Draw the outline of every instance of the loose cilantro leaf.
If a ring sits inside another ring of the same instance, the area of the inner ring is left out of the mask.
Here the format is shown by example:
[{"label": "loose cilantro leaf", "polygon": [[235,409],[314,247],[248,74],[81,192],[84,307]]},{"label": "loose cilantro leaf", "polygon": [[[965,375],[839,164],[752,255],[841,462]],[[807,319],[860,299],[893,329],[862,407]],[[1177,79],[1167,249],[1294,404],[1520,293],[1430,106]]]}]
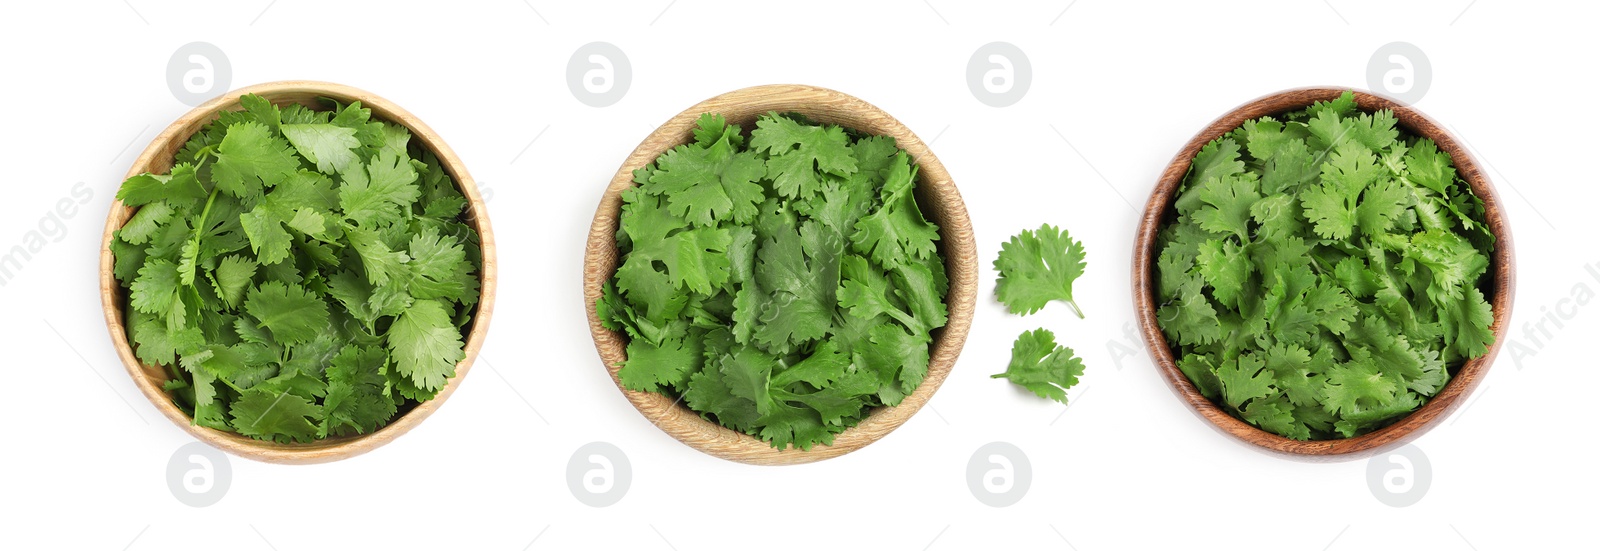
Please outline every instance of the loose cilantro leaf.
[{"label": "loose cilantro leaf", "polygon": [[[917,167],[888,137],[865,137],[836,126],[813,124],[790,115],[761,116],[749,136],[717,114],[701,116],[692,142],[677,146],[634,174],[637,187],[624,192],[617,239],[622,261],[594,307],[605,327],[625,333],[627,358],[617,372],[623,387],[677,397],[692,410],[731,429],[757,436],[779,449],[830,444],[836,434],[858,423],[874,407],[895,405],[916,389],[927,375],[932,331],[945,325],[948,282],[937,250],[938,228],[925,219],[913,196]],[[335,288],[353,287],[344,276]]]},{"label": "loose cilantro leaf", "polygon": [[336,114],[292,105],[281,109],[259,96],[244,96],[241,111],[226,112],[187,140],[170,175],[140,174],[125,181],[117,197],[138,209],[112,241],[116,278],[128,290],[129,334],[140,361],[167,367],[173,378],[164,385],[197,425],[278,442],[309,442],[321,438],[369,433],[388,424],[396,414],[438,393],[464,357],[463,333],[478,300],[478,236],[461,219],[464,198],[430,151],[410,142],[407,130],[376,119],[359,105],[336,106]]},{"label": "loose cilantro leaf", "polygon": [[1006,378],[1043,398],[1054,400],[1063,404],[1067,403],[1066,391],[1077,383],[1084,370],[1084,365],[1069,347],[1056,345],[1054,333],[1041,328],[1021,334],[1013,345],[1011,361],[1004,373],[992,375],[992,378]]},{"label": "loose cilantro leaf", "polygon": [[1079,318],[1084,318],[1083,313],[1072,297],[1072,283],[1081,275],[1086,266],[1084,250],[1081,243],[1072,239],[1064,230],[1045,224],[1036,231],[1027,229],[1004,244],[993,266],[1001,274],[996,284],[996,294],[1013,314],[1031,314],[1041,309],[1051,300],[1060,300],[1070,305]]},{"label": "loose cilantro leaf", "polygon": [[1201,393],[1232,414],[1267,431],[1300,440],[1351,437],[1384,427],[1424,404],[1441,389],[1464,360],[1485,354],[1492,341],[1493,310],[1484,297],[1494,237],[1486,231],[1482,203],[1432,141],[1404,133],[1391,112],[1361,113],[1348,93],[1300,112],[1250,121],[1200,150],[1174,201],[1175,216],[1168,219],[1158,238],[1159,322],[1181,369]]}]

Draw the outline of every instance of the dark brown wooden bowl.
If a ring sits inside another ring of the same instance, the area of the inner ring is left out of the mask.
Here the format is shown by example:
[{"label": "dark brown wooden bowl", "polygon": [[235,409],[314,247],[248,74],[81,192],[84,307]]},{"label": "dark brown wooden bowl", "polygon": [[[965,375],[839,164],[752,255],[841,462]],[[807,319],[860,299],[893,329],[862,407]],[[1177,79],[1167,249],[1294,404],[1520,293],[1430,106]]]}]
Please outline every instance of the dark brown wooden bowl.
[{"label": "dark brown wooden bowl", "polygon": [[1460,177],[1484,203],[1486,222],[1498,241],[1490,259],[1488,298],[1494,313],[1494,340],[1485,355],[1466,361],[1442,390],[1414,412],[1384,428],[1354,438],[1300,441],[1264,431],[1232,416],[1202,395],[1178,367],[1157,319],[1158,300],[1155,268],[1157,235],[1196,153],[1205,145],[1252,119],[1295,111],[1340,96],[1347,88],[1316,87],[1288,90],[1252,100],[1222,116],[1203,129],[1179,151],[1161,175],[1149,199],[1136,235],[1132,269],[1133,300],[1141,331],[1156,366],[1175,394],[1219,431],[1264,450],[1305,460],[1332,461],[1369,457],[1400,446],[1420,436],[1459,407],[1484,376],[1504,340],[1513,301],[1514,263],[1512,236],[1497,193],[1469,151],[1441,125],[1405,103],[1368,92],[1354,91],[1356,103],[1363,111],[1391,110],[1398,120],[1398,126],[1416,136],[1432,139],[1440,150],[1449,154]]}]

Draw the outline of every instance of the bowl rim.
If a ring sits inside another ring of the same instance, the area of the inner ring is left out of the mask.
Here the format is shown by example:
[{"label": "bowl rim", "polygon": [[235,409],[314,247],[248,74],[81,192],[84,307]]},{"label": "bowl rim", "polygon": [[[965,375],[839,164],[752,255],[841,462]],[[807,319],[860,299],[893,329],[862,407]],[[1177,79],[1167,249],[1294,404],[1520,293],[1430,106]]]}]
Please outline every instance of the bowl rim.
[{"label": "bowl rim", "polygon": [[[1408,104],[1380,94],[1349,87],[1317,86],[1283,90],[1245,102],[1214,120],[1188,141],[1162,172],[1141,215],[1132,262],[1133,305],[1148,352],[1169,388],[1196,414],[1215,429],[1253,447],[1277,455],[1309,461],[1341,461],[1373,456],[1399,447],[1424,434],[1458,407],[1480,382],[1499,351],[1509,326],[1515,288],[1514,246],[1510,226],[1496,190],[1468,148],[1445,127]],[[1359,108],[1368,113],[1388,108],[1396,115],[1398,126],[1416,136],[1429,138],[1450,155],[1458,174],[1484,203],[1485,219],[1497,241],[1488,273],[1492,275],[1489,300],[1494,314],[1492,329],[1494,340],[1485,354],[1464,363],[1443,389],[1422,406],[1389,426],[1351,439],[1298,441],[1265,431],[1233,417],[1203,396],[1176,366],[1171,349],[1161,331],[1155,312],[1157,305],[1155,280],[1156,236],[1195,155],[1206,144],[1249,121],[1263,116],[1276,116],[1310,106],[1314,102],[1334,99],[1346,91],[1352,92]]]},{"label": "bowl rim", "polygon": [[[976,244],[963,200],[944,166],[921,139],[888,113],[856,97],[827,88],[795,84],[774,84],[742,88],[715,96],[687,108],[650,133],[624,161],[604,190],[587,239],[584,262],[583,304],[597,351],[611,379],[637,411],[667,434],[694,449],[721,459],[756,465],[783,465],[807,463],[844,455],[875,442],[904,423],[932,397],[952,369],[964,343],[974,314],[978,283]],[[934,335],[928,375],[916,390],[895,407],[878,407],[858,424],[836,435],[833,445],[817,445],[808,450],[795,449],[777,450],[762,440],[706,420],[686,406],[658,393],[628,390],[619,380],[617,363],[624,359],[626,336],[603,327],[593,304],[601,296],[603,284],[612,277],[619,259],[615,239],[620,217],[620,193],[634,186],[632,171],[655,160],[669,148],[688,142],[697,119],[702,113],[725,113],[733,109],[759,114],[773,111],[801,113],[814,121],[839,125],[869,134],[890,136],[920,165],[916,193],[925,214],[934,209],[923,197],[941,197],[940,244],[950,282],[945,300],[949,313],[948,323]],[[871,121],[875,129],[857,128],[842,121],[852,118]]]},{"label": "bowl rim", "polygon": [[407,128],[415,139],[434,153],[445,170],[452,175],[469,204],[464,214],[479,234],[482,261],[480,268],[480,298],[465,345],[465,357],[456,365],[456,373],[435,397],[397,416],[380,429],[361,435],[322,439],[306,444],[279,444],[193,424],[191,418],[173,403],[168,393],[161,388],[161,382],[135,357],[125,328],[122,291],[113,274],[114,256],[110,248],[112,238],[137,208],[125,206],[120,199],[112,201],[100,244],[99,289],[107,328],[120,360],[142,394],[167,418],[201,442],[237,456],[268,463],[307,464],[331,462],[360,455],[384,445],[414,428],[441,406],[466,376],[484,342],[492,315],[497,286],[496,248],[486,206],[463,162],[437,133],[405,109],[375,94],[350,86],[328,82],[304,80],[286,80],[251,85],[226,92],[197,106],[175,120],[152,141],[130,166],[125,180],[161,164],[199,128],[214,119],[221,110],[239,109],[239,99],[246,94],[260,94],[278,105],[294,101],[280,98],[295,95],[329,98],[343,102],[360,101],[374,116]]}]

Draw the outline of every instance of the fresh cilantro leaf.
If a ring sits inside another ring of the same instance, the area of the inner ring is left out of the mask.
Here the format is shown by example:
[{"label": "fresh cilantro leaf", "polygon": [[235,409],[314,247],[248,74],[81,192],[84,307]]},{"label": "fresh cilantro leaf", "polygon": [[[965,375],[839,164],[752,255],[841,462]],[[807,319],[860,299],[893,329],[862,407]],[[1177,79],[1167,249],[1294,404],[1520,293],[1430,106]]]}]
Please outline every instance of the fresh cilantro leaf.
[{"label": "fresh cilantro leaf", "polygon": [[[707,226],[728,218],[739,224],[747,224],[755,217],[760,203],[765,199],[764,190],[757,182],[767,174],[767,166],[754,152],[736,152],[733,137],[738,136],[737,129],[721,133],[719,137],[708,145],[692,144],[673,148],[655,162],[656,169],[650,174],[648,191],[666,195],[672,213],[700,226]],[[707,134],[721,129],[703,127],[695,131]],[[702,119],[701,124],[723,125],[721,121]]]},{"label": "fresh cilantro leaf", "polygon": [[1262,198],[1258,191],[1258,182],[1252,173],[1244,175],[1235,175],[1211,182],[1198,190],[1200,200],[1205,204],[1192,215],[1202,228],[1213,233],[1231,233],[1243,240],[1249,240],[1248,223],[1251,217],[1251,207]]},{"label": "fresh cilantro leaf", "polygon": [[417,300],[396,318],[389,330],[389,344],[398,372],[410,378],[418,389],[436,391],[444,386],[446,380],[454,375],[456,363],[465,358],[464,345],[459,332],[451,321],[449,311],[445,304],[435,300]]},{"label": "fresh cilantro leaf", "polygon": [[782,196],[788,198],[807,197],[816,192],[822,180],[822,174],[845,176],[856,172],[856,159],[849,150],[849,138],[841,127],[812,125],[787,117],[769,115],[759,118],[750,142],[751,150],[769,155],[767,163],[774,189]]},{"label": "fresh cilantro leaf", "polygon": [[346,217],[361,227],[372,228],[397,222],[402,218],[402,207],[416,202],[420,195],[420,189],[416,186],[417,174],[413,166],[402,156],[386,151],[376,156],[364,166],[352,168],[344,175],[345,179],[339,189],[339,204]]},{"label": "fresh cilantro leaf", "polygon": [[324,416],[319,427],[319,437],[369,433],[387,424],[398,410],[394,397],[385,394],[383,370],[388,356],[382,349],[345,345],[326,367],[327,387],[323,404]]},{"label": "fresh cilantro leaf", "polygon": [[280,128],[287,139],[305,159],[316,164],[319,171],[325,174],[343,173],[352,164],[360,161],[355,149],[361,146],[361,141],[355,138],[356,130],[331,124],[316,123],[314,124],[284,124]]},{"label": "fresh cilantro leaf", "polygon": [[992,378],[1005,378],[1043,398],[1054,400],[1063,404],[1067,403],[1066,391],[1077,383],[1084,370],[1084,365],[1069,347],[1056,345],[1054,333],[1041,328],[1021,334],[1013,345],[1010,363],[1004,373],[992,375]]},{"label": "fresh cilantro leaf", "polygon": [[655,391],[672,388],[682,388],[693,373],[699,371],[703,357],[700,340],[692,338],[668,338],[659,347],[641,339],[632,340],[627,347],[627,358],[618,374],[624,386],[632,390]]},{"label": "fresh cilantro leaf", "polygon": [[286,443],[293,442],[306,443],[314,440],[319,432],[317,426],[323,411],[309,399],[287,392],[273,392],[263,389],[253,389],[243,392],[238,400],[233,402],[229,412],[232,418],[231,426],[246,436]]},{"label": "fresh cilantro leaf", "polygon": [[898,153],[886,172],[886,178],[882,184],[881,193],[882,207],[860,218],[855,225],[855,232],[849,235],[853,250],[867,256],[879,265],[890,266],[916,259],[926,259],[936,254],[936,242],[939,238],[937,226],[927,221],[918,207],[911,191],[914,185],[915,171],[910,164],[909,155]]},{"label": "fresh cilantro leaf", "polygon": [[311,340],[327,327],[329,317],[326,301],[295,285],[273,281],[264,283],[249,292],[244,305],[245,311],[255,318],[260,327],[268,328],[279,343],[291,344]]},{"label": "fresh cilantro leaf", "polygon": [[267,126],[254,122],[243,122],[229,127],[217,149],[216,161],[210,173],[217,188],[227,192],[240,199],[253,200],[262,196],[264,186],[274,186],[290,177],[299,168],[299,162],[287,142],[282,138],[274,135]]},{"label": "fresh cilantro leaf", "polygon": [[1224,402],[1236,409],[1242,409],[1245,403],[1250,400],[1267,396],[1273,392],[1272,384],[1273,380],[1272,373],[1263,370],[1265,365],[1263,361],[1253,355],[1241,355],[1234,361],[1226,362],[1216,371],[1220,381]]},{"label": "fresh cilantro leaf", "polygon": [[1031,314],[1041,309],[1051,300],[1060,300],[1070,305],[1079,318],[1083,318],[1083,312],[1073,299],[1072,284],[1081,275],[1086,266],[1084,250],[1081,243],[1071,238],[1066,231],[1044,224],[1037,231],[1027,230],[1005,242],[993,267],[1001,274],[996,284],[996,296],[1015,314]]}]

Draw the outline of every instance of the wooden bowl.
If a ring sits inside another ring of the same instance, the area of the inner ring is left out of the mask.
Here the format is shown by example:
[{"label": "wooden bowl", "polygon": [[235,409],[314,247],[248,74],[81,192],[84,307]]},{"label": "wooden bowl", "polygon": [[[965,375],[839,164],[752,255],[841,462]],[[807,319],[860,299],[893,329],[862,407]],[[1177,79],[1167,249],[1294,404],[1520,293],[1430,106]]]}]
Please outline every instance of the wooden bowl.
[{"label": "wooden bowl", "polygon": [[124,322],[125,293],[113,276],[114,257],[109,247],[114,234],[137,210],[118,201],[113,202],[104,231],[100,253],[100,293],[109,332],[119,357],[141,391],[166,417],[202,442],[242,457],[272,463],[303,464],[329,462],[359,455],[385,444],[419,424],[446,400],[465,376],[483,343],[492,313],[496,287],[495,244],[486,209],[474,182],[459,158],[437,134],[409,112],[374,94],[344,85],[310,81],[283,81],[254,85],[229,92],[199,106],[179,118],[153,140],[128,170],[128,178],[141,173],[168,174],[177,152],[196,131],[217,117],[221,110],[240,110],[239,97],[255,93],[278,105],[297,103],[314,108],[325,108],[318,98],[332,99],[347,104],[356,100],[372,110],[374,117],[403,126],[423,145],[435,154],[446,171],[453,176],[468,202],[465,218],[479,234],[482,254],[480,299],[465,345],[465,357],[456,367],[456,373],[436,397],[405,411],[382,428],[364,435],[332,437],[305,444],[279,444],[192,424],[190,416],[176,406],[161,385],[168,379],[162,367],[141,364],[132,351]]},{"label": "wooden bowl", "polygon": [[[700,451],[727,460],[760,465],[801,464],[839,456],[873,443],[901,425],[928,401],[949,373],[964,343],[972,318],[977,290],[977,253],[970,222],[961,198],[946,169],[919,138],[893,117],[863,100],[829,89],[799,85],[766,85],[737,90],[703,101],[675,116],[649,135],[622,164],[603,194],[589,234],[585,256],[583,286],[584,305],[596,347],[614,382],[641,414],[676,439]],[[799,113],[819,123],[834,124],[869,134],[893,137],[900,148],[908,152],[920,167],[915,195],[923,214],[940,228],[939,248],[950,280],[946,302],[950,315],[946,326],[934,332],[928,374],[922,384],[896,407],[878,407],[857,425],[838,434],[831,446],[816,446],[806,452],[798,449],[778,450],[758,438],[714,424],[672,398],[656,393],[627,390],[618,378],[619,365],[625,358],[626,335],[606,329],[598,318],[594,303],[601,297],[603,284],[613,276],[620,260],[615,238],[618,228],[622,192],[633,186],[633,171],[653,161],[673,147],[691,141],[697,118],[704,113],[721,113],[731,123],[751,130],[757,117],[772,111]]]},{"label": "wooden bowl", "polygon": [[1404,103],[1367,92],[1354,91],[1358,107],[1368,112],[1389,109],[1396,115],[1399,127],[1416,136],[1428,138],[1450,156],[1459,175],[1484,202],[1486,222],[1498,241],[1491,255],[1489,299],[1494,315],[1494,340],[1486,354],[1464,363],[1445,387],[1420,408],[1387,427],[1352,438],[1327,440],[1298,441],[1262,430],[1232,416],[1203,396],[1177,367],[1172,352],[1157,321],[1157,235],[1197,152],[1205,145],[1246,122],[1263,116],[1276,116],[1308,107],[1317,101],[1332,100],[1344,92],[1345,88],[1317,87],[1290,90],[1265,96],[1244,104],[1211,123],[1184,146],[1161,175],[1148,202],[1136,236],[1132,270],[1134,306],[1145,341],[1158,368],[1175,394],[1219,431],[1264,450],[1306,460],[1323,461],[1369,457],[1400,446],[1423,434],[1458,407],[1484,376],[1504,340],[1513,301],[1514,267],[1512,236],[1497,193],[1468,150],[1441,125]]}]

